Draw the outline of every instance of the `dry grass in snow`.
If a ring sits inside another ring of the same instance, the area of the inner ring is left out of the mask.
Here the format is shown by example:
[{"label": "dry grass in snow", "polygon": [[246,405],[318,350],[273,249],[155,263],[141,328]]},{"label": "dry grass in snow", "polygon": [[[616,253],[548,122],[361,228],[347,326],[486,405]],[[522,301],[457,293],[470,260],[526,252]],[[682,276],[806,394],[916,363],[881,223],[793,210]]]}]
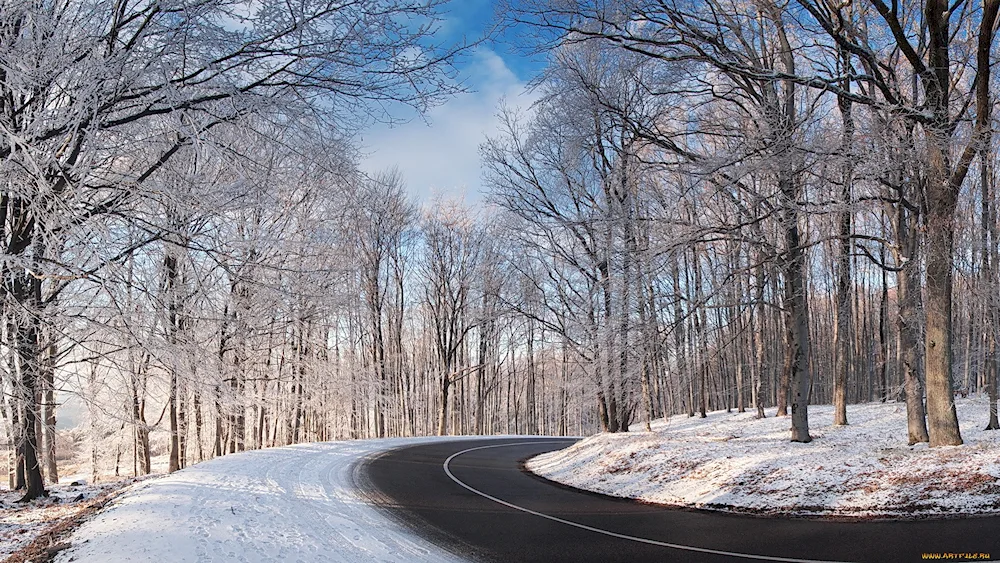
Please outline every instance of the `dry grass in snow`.
[{"label": "dry grass in snow", "polygon": [[677,416],[653,424],[654,431],[596,435],[563,450],[541,455],[527,462],[528,469],[543,477],[581,489],[656,503],[710,509],[771,514],[876,517],[934,517],[978,513],[1000,514],[1000,431],[983,431],[989,417],[986,398],[957,399],[957,408],[965,446],[930,449],[926,444],[907,446],[905,405],[901,403],[848,405],[848,426],[834,428],[832,405],[809,406],[812,443],[802,444],[789,442],[789,418],[773,418],[774,410],[767,411],[769,418],[756,420],[753,413],[712,412],[706,419]]}]

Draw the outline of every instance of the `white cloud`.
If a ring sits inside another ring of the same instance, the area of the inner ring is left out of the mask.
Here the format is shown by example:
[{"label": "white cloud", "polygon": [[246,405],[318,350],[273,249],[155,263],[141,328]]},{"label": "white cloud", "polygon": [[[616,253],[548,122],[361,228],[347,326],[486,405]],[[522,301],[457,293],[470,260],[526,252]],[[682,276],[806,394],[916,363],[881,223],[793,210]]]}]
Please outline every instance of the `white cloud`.
[{"label": "white cloud", "polygon": [[507,66],[500,56],[488,49],[478,49],[465,69],[466,79],[473,92],[461,95],[430,111],[426,121],[419,119],[393,127],[378,124],[362,136],[363,148],[368,155],[360,165],[365,172],[372,173],[394,166],[398,167],[411,193],[420,201],[426,202],[435,194],[453,198],[464,197],[469,204],[481,199],[481,166],[478,148],[487,136],[497,133],[500,124],[496,115],[501,99],[511,108],[527,108],[535,99],[535,95],[525,92],[525,84]]}]

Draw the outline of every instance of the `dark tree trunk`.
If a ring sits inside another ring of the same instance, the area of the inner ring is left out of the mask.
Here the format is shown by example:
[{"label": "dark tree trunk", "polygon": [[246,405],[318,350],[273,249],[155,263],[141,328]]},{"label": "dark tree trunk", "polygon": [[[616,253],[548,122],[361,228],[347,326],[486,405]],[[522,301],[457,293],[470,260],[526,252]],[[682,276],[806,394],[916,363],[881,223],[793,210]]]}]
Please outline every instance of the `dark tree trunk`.
[{"label": "dark tree trunk", "polygon": [[177,403],[179,399],[178,362],[176,346],[178,342],[180,327],[179,300],[177,295],[178,289],[178,261],[173,248],[168,244],[165,249],[164,264],[164,292],[167,302],[167,343],[172,346],[174,356],[170,358],[168,368],[170,373],[168,397],[170,444],[168,472],[175,472],[181,468],[180,433]]},{"label": "dark tree trunk", "polygon": [[[786,326],[786,352],[783,379],[787,379],[792,419],[792,442],[810,442],[808,419],[808,403],[811,383],[809,369],[809,318],[807,288],[807,267],[805,251],[801,244],[799,228],[800,213],[798,201],[801,191],[801,187],[794,162],[793,132],[795,127],[796,107],[795,83],[790,80],[784,80],[781,85],[781,99],[775,95],[776,109],[780,108],[775,117],[779,136],[776,140],[778,176],[782,228],[784,232],[784,253],[783,266],[785,281],[784,305]],[[778,7],[774,7],[771,16],[775,24],[780,45],[780,60],[788,76],[795,76],[794,54],[786,36]]]},{"label": "dark tree trunk", "polygon": [[24,502],[46,496],[39,455],[38,438],[36,430],[39,419],[39,411],[38,406],[40,361],[42,353],[39,347],[41,303],[41,280],[27,274],[22,274],[15,278],[12,292],[16,300],[25,307],[26,312],[17,319],[15,338],[20,366],[21,401],[23,410],[23,442],[22,446],[24,475],[26,491],[20,501]]},{"label": "dark tree trunk", "polygon": [[437,436],[444,436],[448,434],[448,403],[451,384],[450,367],[445,367],[444,372],[440,378],[439,383],[439,396],[440,404],[437,428]]},{"label": "dark tree trunk", "polygon": [[706,312],[703,303],[701,269],[701,262],[697,247],[693,251],[694,293],[694,302],[698,308],[693,317],[699,350],[696,365],[698,372],[698,414],[700,418],[707,418],[707,381],[708,363],[707,359]]},{"label": "dark tree trunk", "polygon": [[202,442],[203,428],[203,419],[201,405],[200,393],[196,387],[193,391],[193,407],[195,422],[195,436],[197,452],[197,461],[200,462],[204,460],[204,454]]},{"label": "dark tree trunk", "polygon": [[902,251],[903,266],[897,277],[897,297],[901,306],[897,322],[899,334],[899,351],[903,373],[907,418],[908,443],[912,444],[929,441],[924,408],[919,350],[920,328],[918,320],[920,313],[920,275],[917,234],[914,223],[915,219],[902,204],[897,211],[897,239]]},{"label": "dark tree trunk", "polygon": [[990,96],[991,50],[1000,4],[999,0],[990,0],[984,3],[977,48],[977,81],[976,86],[977,118],[982,196],[982,223],[984,275],[987,283],[984,335],[986,342],[986,381],[989,397],[989,420],[986,430],[1000,429],[997,410],[998,397],[997,327],[998,322],[996,288],[992,287],[995,270],[999,267],[1000,251],[997,247],[998,243],[995,210],[992,204],[993,169],[991,156],[992,142],[992,123],[990,116],[993,104]]},{"label": "dark tree trunk", "polygon": [[[885,403],[888,399],[888,330],[887,323],[889,302],[888,293],[888,287],[887,272],[884,268],[881,273],[881,286],[879,312],[879,341],[878,352],[879,398],[880,402]],[[884,246],[880,252],[881,261],[885,264],[885,252]]]},{"label": "dark tree trunk", "polygon": [[137,383],[133,378],[131,391],[132,395],[132,406],[133,422],[136,434],[136,455],[138,463],[138,474],[143,475],[148,475],[151,471],[151,456],[149,444],[149,429],[146,423],[144,413],[145,400],[140,398]]},{"label": "dark tree trunk", "polygon": [[[838,217],[839,252],[837,258],[837,293],[836,322],[834,334],[835,366],[834,391],[834,425],[848,425],[846,409],[847,399],[847,380],[851,362],[852,340],[850,332],[853,322],[851,287],[853,278],[851,265],[852,205],[853,162],[851,152],[854,140],[854,123],[852,113],[852,102],[845,96],[838,96],[838,103],[842,119],[841,157],[845,159],[841,173],[841,185],[840,202],[843,207]],[[845,70],[850,66],[850,56],[842,51],[841,56]],[[841,87],[850,92],[851,80],[844,80]]]},{"label": "dark tree trunk", "polygon": [[986,430],[1000,430],[1000,420],[998,420],[998,378],[997,374],[998,364],[996,356],[997,350],[997,303],[996,289],[993,285],[994,271],[1000,264],[997,263],[999,252],[997,246],[996,226],[991,197],[992,167],[989,158],[988,151],[984,148],[980,153],[982,224],[983,285],[986,289],[985,318],[983,334],[985,353],[985,381],[989,398],[989,418]]}]

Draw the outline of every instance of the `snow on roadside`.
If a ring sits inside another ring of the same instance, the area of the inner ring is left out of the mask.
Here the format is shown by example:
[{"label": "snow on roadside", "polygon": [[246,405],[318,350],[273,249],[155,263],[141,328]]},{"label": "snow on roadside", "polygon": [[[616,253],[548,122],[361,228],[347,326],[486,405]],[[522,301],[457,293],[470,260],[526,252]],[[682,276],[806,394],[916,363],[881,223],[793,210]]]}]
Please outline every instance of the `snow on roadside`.
[{"label": "snow on roadside", "polygon": [[706,419],[677,416],[653,424],[653,431],[595,435],[566,449],[540,455],[527,462],[528,469],[545,478],[590,491],[664,504],[743,512],[870,517],[932,517],[976,513],[1000,514],[1000,431],[982,431],[988,419],[988,401],[981,397],[956,400],[965,446],[932,448],[925,444],[907,446],[905,405],[900,403],[848,405],[848,426],[832,427],[833,407],[828,405],[809,406],[813,443],[803,444],[789,442],[789,419],[772,417],[756,420],[753,413],[711,412]]},{"label": "snow on roadside", "polygon": [[0,491],[0,562],[11,555],[22,551],[37,538],[60,524],[81,514],[89,509],[95,500],[135,481],[134,478],[92,485],[79,482],[47,486],[50,496],[25,503],[16,502],[23,496],[24,491],[13,491],[6,489]]},{"label": "snow on roadside", "polygon": [[136,485],[70,536],[72,547],[59,553],[55,561],[80,563],[233,561],[248,562],[398,562],[423,561],[432,563],[460,561],[366,503],[356,488],[355,460],[399,446],[426,442],[441,438],[416,438],[305,444],[233,454],[201,463],[170,475]]}]

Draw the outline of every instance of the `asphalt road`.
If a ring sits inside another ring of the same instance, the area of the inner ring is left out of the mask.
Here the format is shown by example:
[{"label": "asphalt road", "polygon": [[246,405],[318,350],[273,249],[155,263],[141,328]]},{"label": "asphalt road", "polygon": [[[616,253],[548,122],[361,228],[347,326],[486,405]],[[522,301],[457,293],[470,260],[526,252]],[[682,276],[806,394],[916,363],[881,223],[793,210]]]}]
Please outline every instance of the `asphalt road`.
[{"label": "asphalt road", "polygon": [[808,519],[762,518],[702,511],[665,508],[578,491],[556,485],[522,471],[519,462],[534,455],[567,446],[574,440],[506,438],[439,442],[393,450],[368,461],[358,470],[371,499],[380,507],[440,545],[471,560],[495,562],[665,562],[782,561],[790,563],[804,561],[898,562],[927,561],[936,554],[944,561],[1000,559],[1000,517],[943,520],[843,522]]}]

